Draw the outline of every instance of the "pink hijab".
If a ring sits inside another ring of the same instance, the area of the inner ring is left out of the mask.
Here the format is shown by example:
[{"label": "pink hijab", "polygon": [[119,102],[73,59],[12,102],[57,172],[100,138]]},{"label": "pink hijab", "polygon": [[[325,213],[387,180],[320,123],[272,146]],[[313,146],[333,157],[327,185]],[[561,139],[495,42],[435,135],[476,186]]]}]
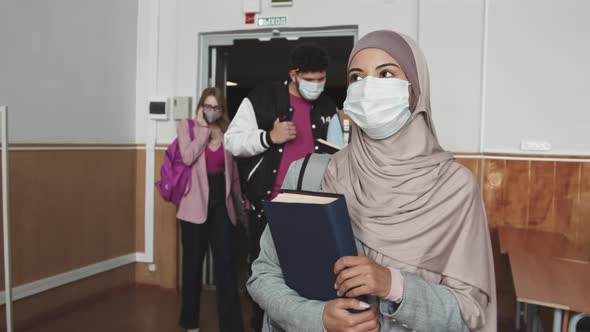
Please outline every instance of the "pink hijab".
[{"label": "pink hijab", "polygon": [[349,64],[358,52],[367,48],[381,49],[397,60],[412,85],[414,100],[411,106],[412,116],[401,130],[392,136],[382,140],[373,140],[355,125],[350,145],[335,155],[329,164],[322,185],[324,191],[345,194],[355,235],[366,247],[388,258],[416,268],[450,278],[479,289],[488,299],[482,331],[496,331],[495,279],[491,246],[485,211],[480,191],[472,174],[454,160],[453,156],[442,148],[438,142],[431,115],[428,68],[423,54],[409,37],[390,31],[375,31],[360,39],[351,53]]}]

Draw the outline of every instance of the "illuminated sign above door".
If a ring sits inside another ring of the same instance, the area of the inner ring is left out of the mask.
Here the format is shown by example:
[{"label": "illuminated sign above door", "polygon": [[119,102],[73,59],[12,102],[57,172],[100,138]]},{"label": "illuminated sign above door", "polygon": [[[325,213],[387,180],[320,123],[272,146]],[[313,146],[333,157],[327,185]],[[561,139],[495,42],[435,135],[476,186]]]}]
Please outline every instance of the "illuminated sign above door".
[{"label": "illuminated sign above door", "polygon": [[275,16],[271,17],[258,17],[256,21],[258,26],[265,27],[287,26],[288,22],[287,16]]}]

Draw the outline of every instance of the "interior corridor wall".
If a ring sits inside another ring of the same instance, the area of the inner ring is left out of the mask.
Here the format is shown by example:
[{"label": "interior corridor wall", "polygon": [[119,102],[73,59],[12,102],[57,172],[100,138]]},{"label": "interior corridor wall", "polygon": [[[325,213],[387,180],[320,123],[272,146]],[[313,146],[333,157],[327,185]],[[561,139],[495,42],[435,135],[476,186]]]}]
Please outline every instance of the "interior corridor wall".
[{"label": "interior corridor wall", "polygon": [[[99,272],[135,261],[135,240],[137,151],[135,145],[135,102],[138,0],[75,1],[70,0],[40,1],[1,0],[0,5],[0,104],[9,106],[11,229],[14,296],[19,297],[29,291],[51,286],[87,271]],[[17,327],[24,322],[81,299],[134,280],[134,266],[128,266],[80,282],[16,301],[14,314]],[[4,269],[0,279],[3,290]]]},{"label": "interior corridor wall", "polygon": [[[157,74],[152,76],[157,80],[157,95],[183,95],[196,96],[198,53],[198,34],[208,32],[255,29],[255,25],[244,24],[244,15],[242,11],[242,1],[234,0],[224,0],[204,3],[192,1],[173,0],[171,1],[159,1],[159,27],[157,36],[140,35],[146,43],[150,40],[157,40]],[[396,29],[415,37],[417,33],[417,2],[410,0],[369,0],[361,2],[349,0],[343,1],[330,0],[318,1],[296,1],[293,7],[270,7],[270,1],[261,0],[262,16],[288,15],[289,27],[319,27],[343,25],[358,25],[360,36],[375,29]],[[173,121],[158,123],[158,143],[168,143],[175,137],[175,125]],[[138,117],[137,130],[137,139],[145,142],[147,121]],[[145,68],[149,71],[155,68]]]},{"label": "interior corridor wall", "polygon": [[[358,24],[359,36],[377,29],[395,29],[418,39],[430,66],[433,111],[439,135],[444,146],[455,152],[480,152],[481,146],[486,151],[519,153],[520,140],[550,141],[554,148],[545,154],[590,154],[590,140],[584,140],[582,126],[590,121],[582,91],[590,65],[583,59],[590,47],[587,42],[590,29],[582,14],[590,10],[590,3],[583,0],[569,0],[558,2],[548,0],[532,1],[487,0],[487,39],[485,33],[485,0],[402,0],[334,1],[294,2],[293,7],[271,7],[268,1],[262,1],[261,16],[288,15],[289,27],[316,27]],[[241,0],[227,0],[204,4],[191,0],[158,1],[159,10],[157,36],[139,36],[157,40],[156,92],[161,95],[196,95],[198,52],[198,34],[205,32],[256,29],[254,25],[245,25]],[[175,134],[173,121],[158,124],[158,142],[169,143]],[[147,121],[143,118],[137,122],[137,140],[144,141]],[[546,99],[553,93],[562,94],[563,98]],[[547,63],[552,63],[551,74],[547,73]],[[487,47],[484,64],[483,44]],[[486,78],[481,74],[485,64]],[[484,130],[482,146],[482,125]]]},{"label": "interior corridor wall", "polygon": [[590,73],[590,22],[586,16],[590,11],[590,2],[583,0],[554,1],[550,0],[526,0],[522,1],[492,0],[490,7],[488,68],[485,134],[485,150],[491,152],[509,152],[518,153],[520,140],[546,141],[552,144],[551,154],[590,156],[590,136],[588,129],[590,122],[590,107],[587,99]]},{"label": "interior corridor wall", "polygon": [[[583,0],[550,1],[470,0],[335,0],[311,1],[295,0],[292,7],[272,7],[269,0],[261,0],[261,16],[288,15],[289,27],[298,28],[357,25],[359,37],[378,29],[394,29],[417,39],[428,60],[431,77],[431,96],[433,115],[440,140],[444,147],[460,156],[460,161],[469,167],[477,177],[484,193],[491,226],[510,225],[562,232],[580,243],[590,243],[590,224],[581,222],[587,219],[587,209],[581,208],[590,201],[588,165],[586,160],[570,163],[547,158],[535,162],[531,153],[517,150],[521,140],[550,141],[554,149],[543,154],[567,156],[573,153],[579,157],[590,154],[590,141],[581,129],[590,122],[583,91],[590,63],[582,59],[588,52],[588,23],[582,15],[590,10],[590,2]],[[145,102],[150,95],[186,95],[196,97],[199,55],[198,42],[199,34],[209,32],[253,30],[257,26],[245,24],[241,0],[224,0],[204,3],[186,0],[141,0],[146,10],[140,10],[140,26],[144,26],[139,35],[136,142],[144,143],[153,137],[161,149],[175,138],[175,121],[151,122],[145,116]],[[173,210],[162,215],[161,203],[154,213],[164,219],[154,221],[170,227],[174,222]],[[156,247],[178,248],[178,243],[167,235],[159,239],[156,233]],[[520,160],[509,160],[513,153],[521,153]],[[497,156],[481,155],[487,152],[498,152]],[[552,91],[562,95],[564,99],[555,98]]]},{"label": "interior corridor wall", "polygon": [[0,104],[10,106],[10,141],[14,143],[116,143],[129,144],[134,142],[135,95],[137,32],[137,1],[126,0],[82,1],[61,0],[53,1],[33,1],[3,0],[0,5]]}]

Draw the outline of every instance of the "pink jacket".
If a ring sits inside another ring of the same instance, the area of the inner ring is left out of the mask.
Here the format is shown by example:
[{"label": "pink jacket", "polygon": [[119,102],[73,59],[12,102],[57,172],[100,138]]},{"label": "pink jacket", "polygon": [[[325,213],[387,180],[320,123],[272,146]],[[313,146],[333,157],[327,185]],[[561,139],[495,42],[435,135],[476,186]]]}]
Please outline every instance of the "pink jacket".
[{"label": "pink jacket", "polygon": [[[191,143],[187,120],[181,120],[177,127],[177,134],[180,151],[185,165],[192,165],[191,169],[192,173],[192,184],[190,190],[187,194],[181,201],[178,207],[177,218],[186,221],[198,224],[204,223],[207,219],[208,207],[209,188],[205,156],[204,152],[208,144],[210,133],[210,129],[206,127],[202,127],[196,124],[194,128],[195,138]],[[226,206],[229,217],[234,226],[237,222],[236,209],[233,196],[237,197],[241,197],[241,193],[237,165],[229,151],[225,151],[225,157]]]}]

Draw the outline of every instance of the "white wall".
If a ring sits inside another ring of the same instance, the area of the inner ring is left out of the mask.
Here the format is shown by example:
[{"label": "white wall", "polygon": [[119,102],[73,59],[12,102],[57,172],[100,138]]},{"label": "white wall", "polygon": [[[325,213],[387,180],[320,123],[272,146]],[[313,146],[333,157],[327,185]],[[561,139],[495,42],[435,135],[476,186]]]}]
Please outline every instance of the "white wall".
[{"label": "white wall", "polygon": [[[256,25],[245,25],[241,0],[224,0],[203,2],[188,0],[159,1],[160,15],[158,36],[139,36],[144,39],[159,40],[157,77],[157,95],[196,95],[198,52],[198,34],[202,32],[255,29]],[[305,0],[296,0],[294,7],[270,7],[270,1],[262,0],[262,16],[288,14],[290,27],[320,27],[342,25],[358,25],[361,35],[373,30],[386,28],[397,29],[415,37],[417,32],[416,18],[417,14],[417,2],[413,0],[365,0],[361,2],[352,0],[343,1],[333,0],[311,1]],[[158,123],[158,142],[163,143],[170,142],[175,136],[174,122]],[[139,141],[145,141],[148,120],[141,121],[138,116],[137,135]],[[138,108],[138,112],[143,113],[143,108]],[[149,2],[159,2],[156,0],[145,0]],[[138,98],[148,98],[147,94]],[[145,70],[154,71],[153,67]]]},{"label": "white wall", "polygon": [[[590,118],[582,91],[590,67],[585,58],[589,52],[589,24],[582,15],[590,11],[590,2],[585,0],[533,1],[489,0],[489,39],[484,41],[484,14],[485,0],[352,0],[294,1],[294,7],[270,7],[270,1],[262,0],[262,16],[288,14],[290,27],[319,27],[343,25],[358,25],[360,36],[377,29],[395,29],[418,39],[430,65],[433,114],[441,142],[447,148],[456,152],[480,152],[481,126],[484,122],[484,151],[516,152],[521,139],[548,140],[553,144],[552,154],[590,154],[590,139],[583,140],[583,126],[589,123]],[[204,3],[190,0],[142,0],[160,11],[147,16],[157,25],[155,32],[140,35],[140,42],[157,44],[150,56],[157,54],[156,67],[144,67],[154,79],[151,94],[170,95],[196,95],[198,55],[198,34],[204,32],[255,29],[253,25],[245,25],[241,0],[227,0]],[[161,143],[169,143],[175,136],[174,121],[158,124],[157,140]],[[136,137],[139,142],[145,142],[148,123],[143,106],[138,108]],[[482,77],[483,43],[487,43],[487,77]],[[482,122],[482,87],[484,80],[487,86],[484,90],[487,98],[485,117]],[[555,101],[547,101],[551,91],[560,95]],[[149,96],[138,92],[138,102]],[[535,123],[524,123],[523,119],[536,118]]]},{"label": "white wall", "polygon": [[17,143],[133,143],[135,139],[135,95],[137,35],[137,0],[76,0],[33,1],[29,0],[1,0],[0,5],[0,104],[9,106],[10,141]]},{"label": "white wall", "polygon": [[480,110],[481,96],[481,84],[483,16],[484,0],[420,0],[419,32],[419,42],[429,64],[431,84],[431,97],[433,117],[440,141],[447,150],[462,152],[475,152],[479,150],[481,114]]},{"label": "white wall", "polygon": [[485,133],[485,146],[488,151],[516,152],[521,139],[547,141],[553,144],[553,152],[564,154],[581,154],[590,155],[590,104],[587,98],[590,88],[590,21],[588,17],[590,10],[590,0],[565,0],[561,1],[543,0],[492,0],[490,8],[490,19],[487,103]]}]

